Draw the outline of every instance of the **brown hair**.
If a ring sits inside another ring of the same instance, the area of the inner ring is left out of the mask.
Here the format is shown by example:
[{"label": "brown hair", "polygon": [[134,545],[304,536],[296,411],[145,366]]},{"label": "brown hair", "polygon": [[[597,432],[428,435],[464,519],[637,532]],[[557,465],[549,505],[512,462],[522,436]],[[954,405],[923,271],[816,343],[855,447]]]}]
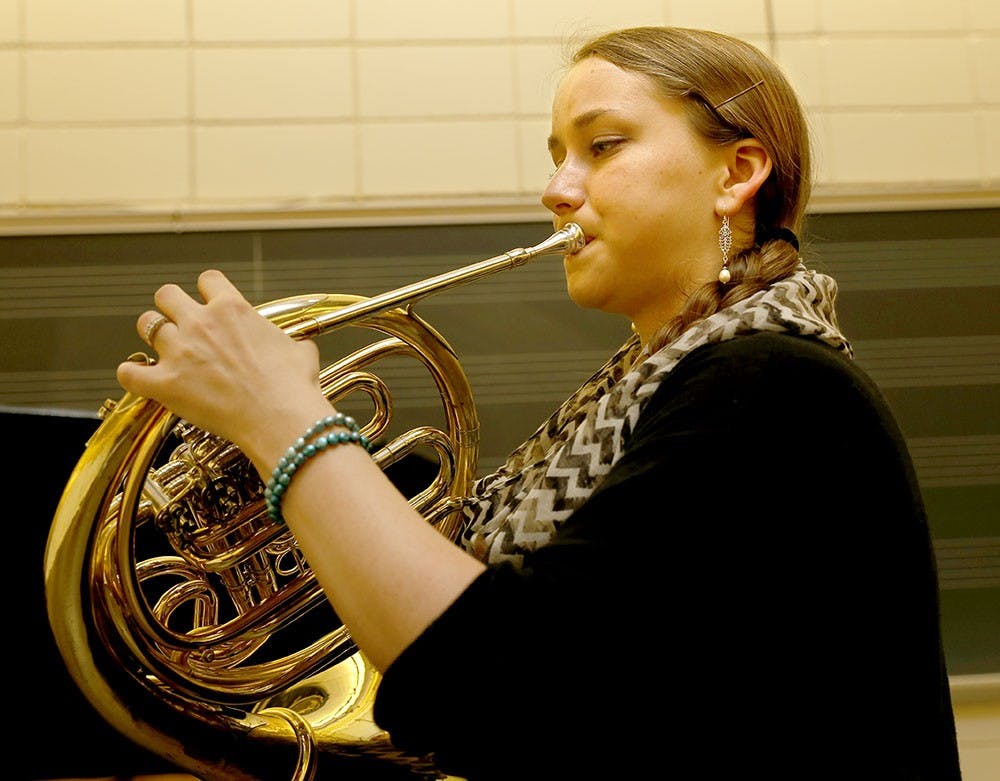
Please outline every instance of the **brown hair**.
[{"label": "brown hair", "polygon": [[759,49],[742,40],[711,31],[670,27],[634,27],[607,33],[580,46],[572,57],[573,64],[589,57],[598,57],[623,69],[647,75],[665,97],[682,101],[693,128],[708,140],[724,145],[744,138],[755,138],[764,146],[772,159],[772,171],[754,198],[756,226],[753,247],[738,247],[730,261],[731,283],[712,282],[692,292],[683,311],[656,336],[652,349],[674,338],[693,323],[789,275],[799,265],[798,249],[777,234],[782,227],[799,232],[811,189],[810,154],[807,125],[796,94],[777,65]]}]

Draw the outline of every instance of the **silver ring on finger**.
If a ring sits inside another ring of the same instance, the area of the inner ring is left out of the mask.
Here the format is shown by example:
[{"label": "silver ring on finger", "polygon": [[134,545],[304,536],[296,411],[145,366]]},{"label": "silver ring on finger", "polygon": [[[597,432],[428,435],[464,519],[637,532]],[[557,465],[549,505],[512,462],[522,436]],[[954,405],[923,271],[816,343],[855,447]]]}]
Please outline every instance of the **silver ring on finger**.
[{"label": "silver ring on finger", "polygon": [[143,336],[144,340],[150,347],[155,349],[153,342],[158,332],[166,323],[171,322],[166,316],[160,315],[150,321],[146,327]]}]

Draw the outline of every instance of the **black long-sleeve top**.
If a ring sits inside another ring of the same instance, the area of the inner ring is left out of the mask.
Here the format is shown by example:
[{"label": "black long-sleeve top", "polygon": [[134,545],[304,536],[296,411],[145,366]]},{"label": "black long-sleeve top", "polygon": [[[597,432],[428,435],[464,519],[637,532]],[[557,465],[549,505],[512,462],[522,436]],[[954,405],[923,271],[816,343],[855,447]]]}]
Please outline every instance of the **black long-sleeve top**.
[{"label": "black long-sleeve top", "polygon": [[886,403],[870,379],[844,355],[811,339],[762,332],[699,348],[674,367],[644,408],[625,453],[587,502],[572,515],[549,544],[526,556],[520,571],[507,564],[490,567],[389,667],[379,688],[374,717],[401,749],[432,754],[441,770],[470,779],[708,778],[947,780],[960,778],[953,714],[940,633],[936,571],[926,515],[903,437]]}]

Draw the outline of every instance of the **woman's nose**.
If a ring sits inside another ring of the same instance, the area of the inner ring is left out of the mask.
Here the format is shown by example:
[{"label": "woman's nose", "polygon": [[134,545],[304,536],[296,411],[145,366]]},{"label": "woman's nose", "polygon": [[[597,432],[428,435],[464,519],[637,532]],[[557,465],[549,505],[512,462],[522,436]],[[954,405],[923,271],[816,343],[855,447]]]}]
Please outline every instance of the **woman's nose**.
[{"label": "woman's nose", "polygon": [[583,181],[582,172],[568,161],[564,161],[554,172],[542,194],[541,200],[543,205],[555,214],[559,214],[579,208],[583,201]]}]

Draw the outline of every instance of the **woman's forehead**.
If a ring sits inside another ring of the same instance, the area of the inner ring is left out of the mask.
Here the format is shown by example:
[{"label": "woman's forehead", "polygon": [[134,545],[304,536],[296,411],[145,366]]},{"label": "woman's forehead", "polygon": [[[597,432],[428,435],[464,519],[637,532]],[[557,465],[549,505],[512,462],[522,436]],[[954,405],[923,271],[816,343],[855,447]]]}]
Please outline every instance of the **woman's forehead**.
[{"label": "woman's forehead", "polygon": [[617,97],[627,102],[643,97],[654,97],[656,93],[655,86],[651,78],[647,75],[623,69],[612,63],[597,57],[589,57],[576,63],[565,73],[556,90],[556,100],[574,98],[600,97],[606,99]]},{"label": "woman's forehead", "polygon": [[565,75],[557,90],[553,103],[552,116],[553,137],[584,127],[601,116],[638,121],[650,112],[663,112],[674,113],[679,110],[678,101],[665,98],[658,90],[652,78],[644,74],[626,70],[597,57],[590,57],[573,65]]}]

